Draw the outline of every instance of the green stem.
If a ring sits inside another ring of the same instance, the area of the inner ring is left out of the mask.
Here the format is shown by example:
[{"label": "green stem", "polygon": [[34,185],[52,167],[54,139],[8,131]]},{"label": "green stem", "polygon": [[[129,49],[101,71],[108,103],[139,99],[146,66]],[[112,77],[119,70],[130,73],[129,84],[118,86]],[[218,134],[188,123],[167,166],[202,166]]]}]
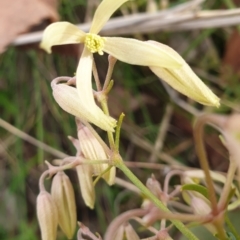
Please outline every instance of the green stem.
[{"label": "green stem", "polygon": [[[219,212],[214,186],[213,181],[210,174],[210,168],[208,163],[207,156],[205,150],[203,139],[204,130],[204,126],[208,120],[208,115],[204,115],[204,116],[198,118],[196,124],[195,122],[194,131],[194,138],[196,145],[196,149],[200,163],[202,169],[203,169],[205,176],[206,184],[208,189],[209,199],[211,203],[212,211],[213,215],[214,215],[218,216]],[[217,220],[219,221],[215,221],[215,226],[217,230],[220,239],[225,239],[226,235],[224,231],[222,219]]]},{"label": "green stem", "polygon": [[115,148],[118,152],[119,148],[120,132],[123,120],[123,119],[125,115],[126,114],[122,113],[119,118],[118,123],[116,128],[115,141]]},{"label": "green stem", "polygon": [[[154,194],[140,181],[122,161],[117,161],[115,166],[121,170],[132,182],[135,186],[139,188],[143,194],[149,198],[158,208],[167,213],[170,213],[170,211]],[[188,239],[193,240],[198,240],[198,238],[188,229],[185,226],[182,222],[173,219],[173,220],[170,221],[183,233],[181,234],[185,235]]]},{"label": "green stem", "polygon": [[111,166],[110,166],[102,172],[101,171],[101,175],[100,173],[94,181],[93,184],[95,186],[99,180],[103,175],[109,171],[111,171],[109,170],[113,167]]},{"label": "green stem", "polygon": [[218,204],[219,208],[222,209],[226,208],[229,195],[230,192],[232,188],[231,186],[233,182],[235,175],[235,174],[237,167],[237,162],[233,160],[230,159],[230,162],[228,171],[225,184],[220,197]]},{"label": "green stem", "polygon": [[[115,145],[113,135],[113,133],[109,131],[107,133],[109,141],[109,144],[111,149],[115,149]],[[101,105],[104,113],[109,116],[109,112],[107,102],[107,100],[105,99],[101,101]]]},{"label": "green stem", "polygon": [[196,150],[200,163],[202,169],[203,169],[205,176],[206,184],[208,188],[209,199],[211,203],[213,214],[217,214],[218,212],[217,205],[217,201],[215,193],[215,191],[212,179],[210,173],[210,169],[207,158],[203,141],[203,128],[205,124],[205,116],[199,118],[198,119],[194,127],[194,138],[196,146]]},{"label": "green stem", "polygon": [[236,239],[236,240],[240,240],[240,237],[238,233],[233,225],[230,220],[227,214],[225,216],[225,220],[227,225],[229,229]]}]

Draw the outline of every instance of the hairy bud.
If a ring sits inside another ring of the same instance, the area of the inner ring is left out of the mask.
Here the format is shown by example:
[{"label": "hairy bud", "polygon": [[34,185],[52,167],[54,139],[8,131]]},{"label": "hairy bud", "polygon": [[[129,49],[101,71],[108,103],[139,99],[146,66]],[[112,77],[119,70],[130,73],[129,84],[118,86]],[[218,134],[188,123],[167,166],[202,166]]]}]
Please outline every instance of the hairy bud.
[{"label": "hairy bud", "polygon": [[68,239],[72,239],[73,236],[76,228],[77,219],[76,214],[76,208],[74,192],[72,185],[67,175],[63,172],[58,172],[53,179],[51,190],[51,193],[54,200],[56,204],[58,212],[58,222],[63,232],[67,237]]},{"label": "hairy bud", "polygon": [[37,215],[41,231],[41,239],[44,240],[56,240],[57,229],[58,221],[58,215],[57,208],[54,201],[52,197],[49,193],[45,191],[41,191],[37,198]]}]

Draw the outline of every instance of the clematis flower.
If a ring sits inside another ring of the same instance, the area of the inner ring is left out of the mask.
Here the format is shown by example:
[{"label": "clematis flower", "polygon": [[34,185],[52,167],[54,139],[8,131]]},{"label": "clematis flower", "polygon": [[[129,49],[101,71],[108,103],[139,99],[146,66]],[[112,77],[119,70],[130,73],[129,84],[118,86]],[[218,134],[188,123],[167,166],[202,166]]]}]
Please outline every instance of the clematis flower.
[{"label": "clematis flower", "polygon": [[219,98],[202,82],[192,70],[182,57],[175,51],[171,48],[167,46],[157,42],[153,41],[146,41],[150,44],[164,48],[176,58],[183,65],[179,68],[172,69],[156,66],[150,66],[150,68],[153,72],[155,74],[160,78],[168,83],[172,87],[183,94],[189,97],[202,104],[206,105],[215,106],[219,107]]},{"label": "clematis flower", "polygon": [[[88,121],[95,124],[101,128],[108,131],[113,131],[116,124],[115,120],[105,115],[101,109],[95,103],[92,91],[92,75],[93,53],[98,53],[102,55],[104,51],[119,60],[127,63],[145,66],[152,66],[170,68],[180,67],[182,63],[173,55],[166,48],[148,44],[148,43],[134,39],[123,38],[119,37],[102,37],[98,35],[99,32],[114,12],[124,3],[129,0],[103,0],[97,9],[95,13],[89,33],[85,33],[73,24],[66,22],[59,22],[51,24],[45,29],[40,47],[51,53],[51,46],[57,45],[83,43],[85,45],[77,68],[76,77],[76,84],[78,95],[78,100],[81,106],[84,105],[84,111],[88,114],[85,117]],[[71,110],[80,107],[75,104],[70,102],[70,107],[63,109],[71,114]],[[96,123],[100,119],[107,124]],[[57,101],[61,107],[62,100],[57,99]],[[67,94],[67,90],[61,94]]]}]

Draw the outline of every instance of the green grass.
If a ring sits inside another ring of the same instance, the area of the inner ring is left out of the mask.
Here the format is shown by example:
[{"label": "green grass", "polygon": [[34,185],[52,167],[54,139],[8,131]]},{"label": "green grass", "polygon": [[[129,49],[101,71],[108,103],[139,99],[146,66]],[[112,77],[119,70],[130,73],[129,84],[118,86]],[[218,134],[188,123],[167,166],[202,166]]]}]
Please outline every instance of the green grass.
[{"label": "green grass", "polygon": [[[52,96],[50,85],[51,79],[63,75],[73,76],[75,71],[78,60],[76,57],[62,55],[58,54],[48,55],[36,49],[29,50],[10,47],[0,57],[0,107],[1,117],[16,127],[45,143],[70,155],[75,155],[75,150],[66,136],[70,135],[76,137],[76,130],[74,118],[66,113],[57,105]],[[34,240],[40,238],[36,217],[35,202],[38,192],[38,180],[44,169],[44,160],[52,161],[55,157],[44,151],[12,135],[4,129],[0,128],[0,144],[4,150],[1,154],[0,167],[1,178],[0,185],[5,201],[0,204],[14,210],[11,216],[4,208],[0,207],[0,239],[5,240],[9,239],[24,240],[29,239]],[[130,93],[133,99],[137,100],[138,104],[137,110],[128,112],[125,121],[132,124],[140,129],[144,130],[143,138],[154,144],[160,122],[169,99],[168,95],[159,81],[147,68],[135,67],[122,63],[118,63],[113,76],[116,85],[120,85]],[[93,231],[97,231],[103,234],[108,224],[121,208],[128,208],[130,201],[127,196],[122,206],[115,206],[115,198],[121,193],[122,189],[116,186],[110,188],[100,181],[101,188],[97,190],[97,196],[102,200],[96,203],[96,210],[92,212],[85,209],[81,199],[77,198],[79,220],[88,223],[94,222]],[[212,34],[219,33],[218,29],[198,30],[198,36],[193,40],[192,33],[180,33],[188,43],[186,49],[179,49],[187,59],[190,54],[202,55],[192,62],[195,67],[206,67],[205,71],[210,74],[209,69],[214,72],[216,77],[219,77],[219,70],[222,64],[218,57],[207,51],[202,54],[201,45],[207,40],[215,44]],[[86,2],[82,0],[74,1],[63,0],[58,8],[62,19],[77,23],[83,19],[84,8]],[[239,89],[236,79],[224,89],[211,83],[206,78],[206,83],[227,100],[239,104]],[[171,130],[166,139],[165,146],[172,148],[179,144],[186,136],[180,137],[177,131]],[[131,161],[141,160],[147,162],[150,154],[138,147],[134,147]],[[149,38],[157,40],[164,39],[169,43],[174,34],[170,33],[158,33],[144,36],[145,40]],[[124,132],[122,141],[123,145],[121,148],[123,156],[128,152],[131,141],[129,132]],[[189,115],[189,119],[183,123],[191,125],[192,116],[187,111],[180,109],[175,105],[174,115]],[[143,93],[152,97],[157,101],[156,105],[146,104],[141,97]],[[183,152],[175,158],[186,163],[189,155]],[[231,112],[231,107],[223,106],[217,112]],[[144,183],[149,175],[149,170],[140,175]],[[172,129],[176,130],[181,124],[172,121]],[[77,183],[73,170],[70,174],[73,178],[74,185],[77,190]],[[128,102],[122,101],[123,109],[129,109]],[[12,223],[7,226],[1,224],[7,218]],[[223,36],[221,40],[226,41],[227,36]],[[60,234],[58,239],[66,239]],[[199,107],[194,103],[188,102],[193,106]],[[174,1],[175,4],[184,1]],[[208,63],[211,58],[213,63]],[[143,4],[140,0],[141,8]]]}]

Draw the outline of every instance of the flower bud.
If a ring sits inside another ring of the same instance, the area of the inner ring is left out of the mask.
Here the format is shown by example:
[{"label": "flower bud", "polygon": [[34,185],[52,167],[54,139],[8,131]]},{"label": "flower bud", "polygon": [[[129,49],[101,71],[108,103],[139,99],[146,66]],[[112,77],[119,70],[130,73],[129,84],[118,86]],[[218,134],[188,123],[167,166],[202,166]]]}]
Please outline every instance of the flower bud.
[{"label": "flower bud", "polygon": [[201,198],[193,196],[191,198],[191,202],[190,204],[193,209],[194,213],[198,215],[206,215],[210,213],[211,211],[210,205],[208,204],[210,204],[208,200],[206,199]]},{"label": "flower bud", "polygon": [[114,235],[113,239],[116,240],[123,240],[124,238],[124,226],[122,225],[120,225],[117,230],[114,234]]},{"label": "flower bud", "polygon": [[[211,213],[210,203],[207,199],[195,197],[196,196],[192,196],[191,200],[191,204],[190,204],[193,209],[194,213],[198,215],[206,215],[210,213]],[[214,235],[218,232],[217,231],[215,227],[212,223],[208,223],[203,225]]]},{"label": "flower bud", "polygon": [[93,96],[89,95],[89,96],[93,101],[87,101],[85,98],[84,100],[79,97],[79,94],[77,89],[62,83],[61,84],[59,79],[54,79],[51,84],[52,89],[54,98],[61,108],[65,111],[81,119],[92,123],[104,130],[113,132],[116,125],[116,120],[109,116],[105,115],[99,107],[94,102]]},{"label": "flower bud", "polygon": [[157,234],[157,238],[155,239],[160,240],[173,240],[169,235],[167,230],[165,229],[162,230],[158,232],[160,233]]},{"label": "flower bud", "polygon": [[162,192],[161,186],[159,182],[156,179],[154,175],[152,175],[151,178],[148,178],[146,184],[147,188],[157,197],[159,198]]},{"label": "flower bud", "polygon": [[130,224],[128,224],[125,226],[125,230],[126,238],[128,240],[140,240],[140,239],[137,234],[136,232]]},{"label": "flower bud", "polygon": [[[85,158],[92,160],[106,160],[109,158],[104,150],[102,146],[92,133],[90,131],[86,126],[81,125],[77,122],[79,130],[78,131],[78,135],[80,146],[80,148]],[[97,176],[98,175],[99,175],[109,167],[109,165],[107,164],[94,164],[92,165],[93,171],[93,175]],[[103,177],[107,182],[110,186],[114,183],[115,179],[115,167],[112,167],[111,170],[104,174]]]},{"label": "flower bud", "polygon": [[150,66],[151,71],[160,78],[168,83],[172,87],[183,94],[202,104],[206,105],[219,107],[220,103],[218,102],[220,101],[218,97],[200,80],[190,67],[180,55],[170,47],[154,41],[149,41],[147,42],[161,48],[165,48],[166,51],[177,59],[182,65],[181,67],[172,69],[168,68],[154,66]]},{"label": "flower bud", "polygon": [[92,166],[90,165],[79,165],[81,166],[77,166],[76,169],[80,185],[81,193],[84,201],[86,205],[92,209],[94,208],[95,198],[95,191],[92,178]]},{"label": "flower bud", "polygon": [[44,240],[56,240],[57,229],[58,221],[58,215],[57,208],[54,201],[52,197],[49,193],[45,191],[41,191],[37,198],[37,215],[41,231],[41,239]]},{"label": "flower bud", "polygon": [[58,212],[58,222],[63,232],[67,237],[68,239],[72,239],[73,236],[75,231],[77,219],[76,214],[76,208],[74,192],[72,185],[67,175],[63,172],[59,172],[54,176],[51,189],[51,194],[56,204]]}]

